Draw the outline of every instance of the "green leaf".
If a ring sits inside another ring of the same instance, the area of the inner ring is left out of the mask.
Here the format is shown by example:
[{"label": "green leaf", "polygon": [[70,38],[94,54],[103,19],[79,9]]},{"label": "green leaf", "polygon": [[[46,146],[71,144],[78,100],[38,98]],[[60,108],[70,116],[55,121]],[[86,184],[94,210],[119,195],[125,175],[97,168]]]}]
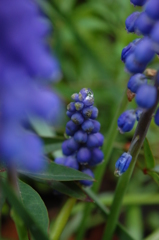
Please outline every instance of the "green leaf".
[{"label": "green leaf", "polygon": [[145,138],[144,143],[144,151],[146,166],[149,170],[150,169],[155,167],[155,163],[154,159],[150,146],[147,138]]},{"label": "green leaf", "polygon": [[159,173],[159,165],[156,165],[153,169],[153,171]]},{"label": "green leaf", "polygon": [[30,121],[32,126],[37,134],[42,137],[54,137],[55,135],[54,129],[52,128],[47,124],[46,123],[44,120],[37,118],[30,118]]},{"label": "green leaf", "polygon": [[5,201],[5,197],[1,189],[0,190],[0,215],[1,217],[1,212],[3,205]]},{"label": "green leaf", "polygon": [[73,198],[79,199],[85,201],[91,201],[91,198],[88,197],[86,193],[82,190],[80,186],[73,182],[57,182],[55,181],[51,183],[51,187],[57,191],[61,193],[69,196]]},{"label": "green leaf", "polygon": [[147,237],[143,240],[158,240],[159,238],[159,229],[157,228],[156,230]]},{"label": "green leaf", "polygon": [[153,171],[147,171],[147,174],[152,177],[152,178],[157,184],[159,187],[159,174],[157,172]]},{"label": "green leaf", "polygon": [[22,202],[26,209],[36,221],[42,230],[47,233],[48,228],[49,226],[49,222],[48,213],[46,207],[39,194],[31,187],[27,184],[19,180],[19,185],[21,196]]},{"label": "green leaf", "polygon": [[[106,220],[108,217],[109,213],[109,209],[103,205],[101,201],[100,201],[98,197],[92,190],[87,188],[87,189],[84,190],[93,201],[94,199],[94,202],[99,209],[100,209],[103,214]],[[129,240],[134,240],[134,238],[128,233],[126,229],[122,224],[118,223],[117,222],[117,226],[116,229],[118,233],[121,237],[122,234],[122,238],[120,239]]]},{"label": "green leaf", "polygon": [[94,179],[88,175],[85,174],[79,171],[60,165],[57,164],[53,162],[50,162],[48,165],[47,169],[44,170],[38,173],[33,173],[20,170],[17,171],[20,173],[26,175],[29,177],[33,178],[37,180],[48,181],[54,181],[52,180],[61,181],[68,181],[85,180],[89,180],[94,181]]},{"label": "green leaf", "polygon": [[18,198],[15,194],[12,189],[6,181],[1,179],[1,185],[4,193],[8,201],[13,208],[20,217],[24,222],[27,227],[28,227],[31,232],[31,233],[35,239],[38,239],[49,240],[48,236],[46,234],[41,226],[39,226],[39,225],[28,211],[23,204]]},{"label": "green leaf", "polygon": [[69,15],[66,14],[61,10],[56,2],[51,0],[48,2],[42,0],[38,0],[38,2],[41,7],[46,14],[52,19],[54,18],[53,13],[54,12],[59,16],[60,22],[64,23],[70,30],[76,40],[78,44],[81,48],[81,52],[82,50],[86,56],[87,55],[89,58],[90,62],[94,63],[93,64],[99,72],[104,79],[109,77],[108,75],[108,71],[106,71],[105,62],[103,61],[102,60],[99,55],[91,45],[87,41],[82,33],[77,28],[74,22],[75,21],[71,19]]},{"label": "green leaf", "polygon": [[61,143],[66,139],[63,137],[42,137],[42,139],[45,145],[51,145],[57,143]]},{"label": "green leaf", "polygon": [[61,149],[62,142],[65,140],[63,137],[42,137],[42,139],[44,143],[44,149],[46,154],[50,153],[56,150]]}]

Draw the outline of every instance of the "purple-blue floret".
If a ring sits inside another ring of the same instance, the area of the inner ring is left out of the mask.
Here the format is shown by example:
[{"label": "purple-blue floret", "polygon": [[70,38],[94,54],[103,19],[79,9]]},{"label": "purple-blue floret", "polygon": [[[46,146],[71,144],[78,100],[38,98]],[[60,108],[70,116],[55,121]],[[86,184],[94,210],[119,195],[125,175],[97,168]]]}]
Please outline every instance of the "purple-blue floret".
[{"label": "purple-blue floret", "polygon": [[[94,167],[98,164],[102,162],[104,158],[104,154],[100,148],[102,147],[104,140],[104,136],[100,132],[100,123],[96,119],[98,115],[98,109],[93,106],[94,101],[94,97],[92,91],[84,87],[80,92],[72,95],[72,99],[76,102],[72,102],[67,105],[67,110],[66,114],[71,119],[66,125],[66,134],[70,137],[62,143],[62,151],[65,156],[60,158],[55,159],[55,163],[60,164],[76,169],[78,169],[74,167],[76,161],[69,161],[69,164],[66,165],[66,160],[68,163],[68,158],[70,157],[76,160],[77,163],[80,170],[93,177],[94,177],[93,172],[88,168]],[[91,181],[84,180],[79,182],[85,186],[91,186],[93,182]]]}]

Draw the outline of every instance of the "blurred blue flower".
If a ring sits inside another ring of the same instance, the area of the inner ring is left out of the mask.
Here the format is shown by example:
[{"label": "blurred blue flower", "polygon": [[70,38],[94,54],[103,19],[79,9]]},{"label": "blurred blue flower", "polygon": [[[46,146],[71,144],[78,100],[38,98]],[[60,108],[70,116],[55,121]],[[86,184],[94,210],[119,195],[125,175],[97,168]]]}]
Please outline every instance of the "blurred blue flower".
[{"label": "blurred blue flower", "polygon": [[56,94],[52,92],[48,85],[48,81],[44,80],[45,79],[55,81],[59,79],[61,75],[59,65],[56,59],[52,56],[46,39],[51,30],[51,25],[49,21],[44,18],[38,6],[31,0],[0,0],[0,30],[1,34],[0,43],[0,111],[0,157],[2,161],[7,167],[11,167],[14,165],[25,170],[34,171],[38,171],[44,167],[46,163],[43,152],[43,145],[40,139],[35,134],[34,135],[29,127],[31,117],[36,117],[44,119],[49,123],[55,123],[60,107],[60,101]]}]

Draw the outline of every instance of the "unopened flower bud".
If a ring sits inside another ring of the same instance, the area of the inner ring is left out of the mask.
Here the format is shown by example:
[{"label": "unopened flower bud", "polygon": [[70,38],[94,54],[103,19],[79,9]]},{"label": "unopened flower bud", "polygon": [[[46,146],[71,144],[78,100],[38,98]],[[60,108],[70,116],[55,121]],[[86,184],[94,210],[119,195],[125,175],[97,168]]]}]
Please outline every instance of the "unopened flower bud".
[{"label": "unopened flower bud", "polygon": [[96,148],[95,148],[91,151],[92,157],[91,155],[91,159],[88,164],[93,167],[102,162],[104,158],[104,154],[103,153],[100,149]]},{"label": "unopened flower bud", "polygon": [[84,122],[84,118],[83,118],[82,114],[78,113],[76,113],[72,115],[71,119],[75,124],[79,125],[83,123]]},{"label": "unopened flower bud", "polygon": [[91,133],[94,128],[94,125],[92,121],[90,120],[85,120],[82,125],[81,128],[82,126],[83,131],[88,132],[86,133]]},{"label": "unopened flower bud", "polygon": [[132,91],[130,92],[136,93],[139,87],[144,84],[147,83],[147,80],[145,75],[140,73],[138,73],[130,77],[127,87]]},{"label": "unopened flower bud", "polygon": [[[88,187],[90,187],[93,183],[93,181],[85,180],[80,180],[80,183],[85,186]],[[89,169],[85,169],[83,170],[82,171],[82,172],[92,177],[93,179],[94,177],[94,176],[93,172]]]},{"label": "unopened flower bud", "polygon": [[79,94],[75,93],[70,97],[75,101],[78,101],[79,99]]},{"label": "unopened flower bud", "polygon": [[70,102],[67,106],[67,110],[73,112],[77,111],[76,110],[75,107],[75,103],[74,102]]},{"label": "unopened flower bud", "polygon": [[66,129],[68,129],[73,135],[79,128],[79,126],[72,121],[70,121],[72,120],[68,121],[66,125]]},{"label": "unopened flower bud", "polygon": [[132,159],[132,156],[128,153],[124,152],[126,153],[123,153],[117,161],[115,165],[116,171],[115,169],[115,174],[116,176],[120,176],[127,170]]},{"label": "unopened flower bud", "polygon": [[135,6],[143,6],[146,2],[148,0],[130,0],[131,3]]},{"label": "unopened flower bud", "polygon": [[77,153],[77,161],[81,164],[87,164],[91,158],[91,152],[88,148],[84,147],[82,147],[82,149],[81,147]]},{"label": "unopened flower bud", "polygon": [[73,152],[72,150],[68,148],[67,144],[68,142],[67,141],[69,140],[65,140],[62,144],[62,151],[65,156],[69,156],[73,154],[74,150]]},{"label": "unopened flower bud", "polygon": [[65,166],[78,170],[79,169],[79,165],[76,158],[72,156],[68,156],[70,157],[66,157],[64,164],[64,166]]},{"label": "unopened flower bud", "polygon": [[139,107],[144,108],[150,108],[155,104],[157,95],[157,91],[155,87],[150,85],[144,84],[146,85],[142,85],[138,90],[136,96],[136,101]]},{"label": "unopened flower bud", "polygon": [[74,135],[74,138],[76,142],[81,143],[85,143],[87,140],[87,133],[81,130],[77,131]]},{"label": "unopened flower bud", "polygon": [[120,115],[120,117],[118,119],[118,128],[121,133],[127,132],[131,131],[135,123],[136,119],[136,115],[134,110],[128,110],[126,111]]},{"label": "unopened flower bud", "polygon": [[67,147],[72,151],[77,151],[79,149],[80,145],[79,143],[74,140],[74,138],[71,138],[67,140]]},{"label": "unopened flower bud", "polygon": [[78,111],[82,110],[84,106],[85,105],[81,102],[76,102],[75,105],[75,109]]},{"label": "unopened flower bud", "polygon": [[149,0],[146,5],[145,10],[145,11],[150,18],[154,20],[159,20],[159,1],[157,0]]},{"label": "unopened flower bud", "polygon": [[92,129],[92,133],[96,133],[100,131],[100,128],[101,124],[96,120],[92,120],[92,122],[94,126],[93,131]]},{"label": "unopened flower bud", "polygon": [[126,30],[129,32],[134,32],[135,31],[134,27],[136,19],[139,17],[140,13],[141,12],[134,12],[129,16],[128,16],[125,22]]}]

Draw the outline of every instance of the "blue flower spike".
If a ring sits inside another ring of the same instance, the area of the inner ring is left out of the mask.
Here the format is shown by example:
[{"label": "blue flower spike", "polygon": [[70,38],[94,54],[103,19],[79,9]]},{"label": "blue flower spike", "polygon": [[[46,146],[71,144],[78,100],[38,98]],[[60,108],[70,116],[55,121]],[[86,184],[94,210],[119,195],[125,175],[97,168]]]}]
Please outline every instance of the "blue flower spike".
[{"label": "blue flower spike", "polygon": [[[140,12],[135,11],[129,16],[127,18],[125,22],[126,28],[127,31],[138,35],[142,35],[139,39],[135,39],[134,41],[130,43],[122,50],[121,55],[121,59],[124,63],[126,72],[130,74],[130,78],[127,85],[128,89],[127,94],[128,100],[132,100],[135,95],[135,99],[138,106],[136,110],[128,110],[121,114],[118,119],[118,128],[121,133],[123,133],[131,131],[134,125],[136,120],[139,121],[145,117],[143,113],[147,110],[152,108],[158,104],[158,99],[157,94],[159,86],[159,71],[149,68],[149,65],[153,60],[159,53],[159,0],[129,0],[132,5],[142,7]],[[128,151],[128,153],[124,152],[117,161],[115,167],[116,167],[115,174],[116,176],[120,176],[127,170],[132,159],[132,157]],[[155,123],[159,126],[159,107],[154,116]],[[131,145],[131,150],[134,143],[138,140],[139,136],[137,136],[135,141]]]},{"label": "blue flower spike", "polygon": [[[90,168],[94,168],[96,165],[101,164],[104,158],[104,154],[100,148],[101,148],[104,142],[104,136],[100,132],[100,123],[96,119],[98,115],[98,110],[94,105],[93,107],[94,101],[94,96],[92,91],[88,88],[84,88],[78,93],[74,93],[71,97],[74,101],[67,105],[67,111],[66,113],[69,118],[71,118],[66,125],[66,134],[70,137],[62,143],[62,150],[64,157],[62,157],[55,159],[55,163],[64,165],[65,166],[73,168],[77,170],[78,169],[83,172],[93,177],[95,176]],[[94,183],[91,181],[84,180],[79,182],[85,186],[89,187]]]},{"label": "blue flower spike", "polygon": [[128,153],[124,152],[117,161],[115,165],[115,169],[116,168],[114,173],[116,177],[117,175],[118,177],[122,175],[128,168],[132,159],[132,156]]},{"label": "blue flower spike", "polygon": [[60,100],[51,89],[49,85],[50,81],[54,82],[60,79],[61,74],[58,62],[51,54],[51,50],[48,43],[48,38],[51,32],[51,24],[42,11],[36,1],[6,0],[0,0],[0,30],[1,34],[0,43],[0,94],[1,98],[0,111],[1,116],[0,117],[0,161],[4,164],[6,168],[19,168],[25,171],[39,171],[46,167],[47,162],[45,159],[43,148],[43,143],[39,137],[32,131],[30,119],[40,119],[50,124],[56,123],[55,119],[59,113],[61,108]]}]

